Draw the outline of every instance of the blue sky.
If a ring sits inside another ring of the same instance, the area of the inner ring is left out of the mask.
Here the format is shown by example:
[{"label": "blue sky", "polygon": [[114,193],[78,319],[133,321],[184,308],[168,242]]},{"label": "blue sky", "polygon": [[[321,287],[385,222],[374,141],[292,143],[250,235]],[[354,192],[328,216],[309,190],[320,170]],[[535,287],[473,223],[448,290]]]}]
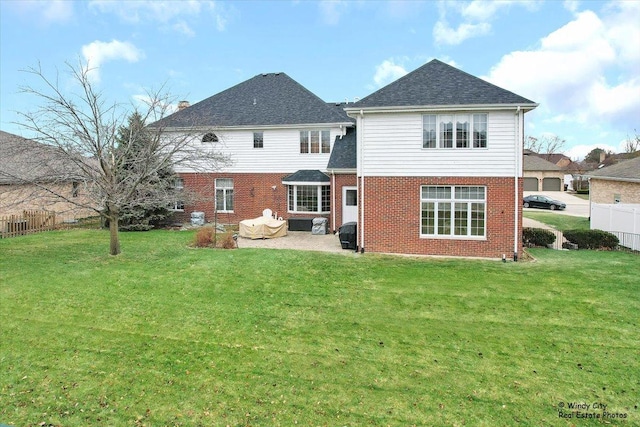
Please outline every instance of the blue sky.
[{"label": "blue sky", "polygon": [[91,78],[109,99],[133,103],[148,90],[165,85],[174,96],[194,103],[261,73],[283,71],[327,102],[359,99],[429,61],[434,57],[541,104],[526,116],[526,134],[537,137],[556,135],[567,140],[564,153],[577,160],[596,146],[622,152],[623,141],[640,131],[640,15],[640,1],[607,2],[587,1],[290,1],[260,2],[178,1],[30,1],[0,0],[0,130],[27,136],[14,122],[20,119],[15,112],[33,110],[33,99],[19,92],[19,87],[39,83],[21,70],[39,64],[50,78],[68,62],[88,61],[96,70]]}]

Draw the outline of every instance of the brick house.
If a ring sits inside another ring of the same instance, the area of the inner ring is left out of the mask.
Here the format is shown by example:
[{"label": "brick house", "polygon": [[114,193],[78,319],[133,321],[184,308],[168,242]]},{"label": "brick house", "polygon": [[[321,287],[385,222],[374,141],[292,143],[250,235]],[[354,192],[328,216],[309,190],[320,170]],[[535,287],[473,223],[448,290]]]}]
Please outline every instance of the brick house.
[{"label": "brick house", "polygon": [[587,173],[590,184],[590,202],[601,204],[640,204],[640,156],[636,158],[622,161],[616,164],[609,166]]},{"label": "brick house", "polygon": [[262,74],[175,113],[159,122],[171,133],[194,127],[201,133],[199,144],[207,150],[207,141],[217,141],[217,148],[231,156],[233,165],[221,171],[202,173],[186,170],[178,171],[186,188],[198,191],[205,200],[184,207],[185,216],[194,211],[204,211],[207,218],[211,218],[215,211],[220,221],[232,223],[259,216],[266,207],[292,223],[320,216],[328,218],[330,230],[336,231],[345,222],[358,221],[357,243],[359,251],[456,256],[517,257],[521,243],[522,168],[524,113],[535,108],[537,104],[437,60],[434,60],[353,104],[327,104],[283,73]]},{"label": "brick house", "polygon": [[23,211],[35,210],[53,212],[65,219],[78,219],[96,215],[90,200],[86,195],[86,189],[80,176],[73,173],[75,165],[59,154],[57,149],[17,135],[0,131],[0,216],[17,215],[22,215]]}]

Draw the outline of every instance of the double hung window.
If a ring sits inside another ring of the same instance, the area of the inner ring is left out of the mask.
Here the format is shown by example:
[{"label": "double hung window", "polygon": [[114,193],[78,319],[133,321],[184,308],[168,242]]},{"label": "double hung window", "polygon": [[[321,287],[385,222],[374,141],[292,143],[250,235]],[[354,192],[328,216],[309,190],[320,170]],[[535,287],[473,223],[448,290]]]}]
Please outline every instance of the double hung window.
[{"label": "double hung window", "polygon": [[263,132],[254,132],[253,135],[253,147],[256,148],[262,148],[264,147],[264,143]]},{"label": "double hung window", "polygon": [[[184,189],[184,182],[182,178],[175,178],[174,183],[174,189],[177,194],[180,194]],[[171,204],[170,209],[176,211],[184,211],[184,202],[181,200],[176,200]]]},{"label": "double hung window", "polygon": [[219,212],[232,212],[234,209],[234,184],[232,178],[219,178],[215,180],[215,194],[216,210]]},{"label": "double hung window", "polygon": [[487,113],[481,114],[431,114],[423,115],[423,148],[487,148]]},{"label": "double hung window", "polygon": [[326,130],[305,130],[300,132],[300,153],[305,154],[312,153],[330,153],[330,131]]}]

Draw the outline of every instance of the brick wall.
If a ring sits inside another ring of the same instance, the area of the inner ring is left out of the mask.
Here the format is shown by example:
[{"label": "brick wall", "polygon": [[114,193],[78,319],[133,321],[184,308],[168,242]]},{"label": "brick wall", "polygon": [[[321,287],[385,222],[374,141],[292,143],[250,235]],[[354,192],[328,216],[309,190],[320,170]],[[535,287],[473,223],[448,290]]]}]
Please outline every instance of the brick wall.
[{"label": "brick wall", "polygon": [[[365,234],[364,249],[368,252],[394,253],[501,258],[503,254],[512,260],[514,253],[514,189],[513,178],[440,177],[367,177],[365,183]],[[437,238],[420,238],[421,211],[420,194],[420,185],[473,185],[486,186],[487,207],[486,240],[468,240]],[[521,221],[518,223],[518,248],[521,248]],[[522,210],[520,201],[516,206],[519,212],[518,217],[521,218]],[[522,192],[522,179],[519,183],[520,200]]]},{"label": "brick wall", "polygon": [[640,183],[604,180],[592,177],[590,183],[590,198],[592,203],[609,204],[613,204],[615,195],[620,195],[620,203],[635,204],[640,202]]},{"label": "brick wall", "polygon": [[233,213],[218,212],[218,222],[225,224],[236,224],[242,220],[254,218],[261,216],[264,209],[268,208],[280,217],[286,219],[294,217],[316,217],[321,215],[310,213],[292,214],[287,212],[287,186],[282,184],[282,179],[291,173],[265,173],[255,174],[233,173],[186,173],[180,175],[184,182],[184,189],[191,194],[191,200],[186,202],[184,213],[178,215],[178,220],[189,222],[191,212],[198,211],[204,212],[206,221],[213,222],[214,214],[215,178],[234,178],[234,209]]},{"label": "brick wall", "polygon": [[[76,190],[76,196],[74,196],[74,187],[72,182],[67,183],[51,184],[47,185],[48,191],[35,185],[0,185],[0,216],[9,215],[21,215],[24,210],[44,210],[57,213],[60,217],[79,219],[99,215],[95,210],[86,208],[79,207],[78,205],[90,206],[92,204],[83,185],[79,185]],[[60,197],[54,196],[52,191],[64,197],[68,197],[73,202],[68,202]]]},{"label": "brick wall", "polygon": [[335,188],[332,188],[332,191],[335,191],[335,206],[334,204],[336,219],[334,228],[332,221],[330,224],[334,233],[342,225],[343,221],[342,217],[343,199],[343,187],[347,186],[350,187],[355,187],[357,184],[357,179],[355,174],[351,175],[335,175]]}]

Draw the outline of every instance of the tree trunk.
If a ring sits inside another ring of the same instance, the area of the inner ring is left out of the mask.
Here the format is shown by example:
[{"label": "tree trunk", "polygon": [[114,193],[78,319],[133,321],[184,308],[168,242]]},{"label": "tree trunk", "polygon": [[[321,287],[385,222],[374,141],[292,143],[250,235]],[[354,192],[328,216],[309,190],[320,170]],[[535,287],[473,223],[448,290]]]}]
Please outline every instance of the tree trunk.
[{"label": "tree trunk", "polygon": [[121,253],[120,247],[119,234],[119,214],[113,214],[109,219],[110,241],[110,255],[117,255]]}]

